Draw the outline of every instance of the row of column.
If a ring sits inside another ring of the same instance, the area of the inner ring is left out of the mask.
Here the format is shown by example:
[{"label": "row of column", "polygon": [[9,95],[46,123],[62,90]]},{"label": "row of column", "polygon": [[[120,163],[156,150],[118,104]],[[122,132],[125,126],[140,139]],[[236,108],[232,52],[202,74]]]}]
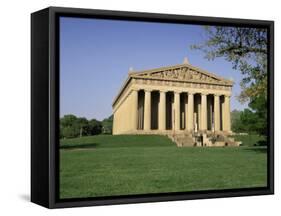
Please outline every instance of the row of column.
[{"label": "row of column", "polygon": [[[223,131],[231,131],[230,120],[230,97],[225,95],[224,98],[224,103],[222,107],[223,110],[220,109],[220,95],[214,94],[214,131],[221,131],[220,125],[221,119],[221,115],[223,119],[222,124]],[[189,131],[194,131],[194,93],[189,92],[188,95],[187,112],[186,110],[185,119],[186,125],[185,129]],[[166,130],[166,91],[160,91],[158,118],[159,123],[157,128],[160,130]],[[151,90],[145,90],[144,111],[144,130],[151,130]],[[207,94],[200,93],[201,95],[201,107],[199,111],[201,115],[200,130],[204,131],[207,130]],[[174,127],[175,131],[180,130],[180,92],[174,92]],[[135,106],[132,109],[137,110],[138,96],[138,91],[133,89],[133,98]],[[134,125],[137,126],[137,111],[133,117]]]}]

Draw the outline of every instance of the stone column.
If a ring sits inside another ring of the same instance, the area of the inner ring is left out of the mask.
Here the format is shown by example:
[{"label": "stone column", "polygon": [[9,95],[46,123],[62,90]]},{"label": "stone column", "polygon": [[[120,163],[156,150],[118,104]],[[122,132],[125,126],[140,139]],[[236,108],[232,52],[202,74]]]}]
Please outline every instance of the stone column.
[{"label": "stone column", "polygon": [[197,117],[196,121],[197,125],[197,130],[201,129],[201,98],[198,98],[197,96],[197,103],[196,101],[197,105]]},{"label": "stone column", "polygon": [[131,109],[132,121],[132,130],[137,130],[137,126],[138,122],[137,123],[138,117],[137,118],[138,114],[138,91],[135,89],[133,89],[131,95],[132,93],[132,105],[131,107],[132,111]]},{"label": "stone column", "polygon": [[151,130],[151,91],[149,90],[145,90],[145,94],[144,107],[144,130]]},{"label": "stone column", "polygon": [[158,108],[159,109],[158,114],[158,121],[159,121],[158,125],[158,129],[161,130],[165,130],[166,128],[166,92],[164,91],[160,91],[159,105]]},{"label": "stone column", "polygon": [[188,129],[187,127],[189,126],[187,126],[188,124],[188,94],[184,95],[186,96],[185,99],[185,130],[189,130]]},{"label": "stone column", "polygon": [[206,131],[207,129],[207,95],[203,93],[201,93],[201,126],[200,130]]},{"label": "stone column", "polygon": [[224,122],[224,126],[223,130],[229,132],[231,131],[231,126],[230,111],[230,96],[226,95],[224,97],[224,119],[225,117]]},{"label": "stone column", "polygon": [[222,123],[221,128],[223,131],[225,127],[225,101],[223,97],[223,100],[220,101],[220,108],[221,116],[220,114],[221,120],[221,125]]},{"label": "stone column", "polygon": [[180,93],[178,92],[174,92],[174,103],[175,107],[174,105],[175,113],[175,129],[176,131],[180,130]]},{"label": "stone column", "polygon": [[194,94],[192,93],[188,93],[188,108],[187,113],[188,117],[187,128],[188,131],[193,131],[193,126],[194,122],[193,121],[194,105]]},{"label": "stone column", "polygon": [[217,95],[214,95],[214,127],[215,131],[220,131],[220,99],[219,97],[221,96]]}]

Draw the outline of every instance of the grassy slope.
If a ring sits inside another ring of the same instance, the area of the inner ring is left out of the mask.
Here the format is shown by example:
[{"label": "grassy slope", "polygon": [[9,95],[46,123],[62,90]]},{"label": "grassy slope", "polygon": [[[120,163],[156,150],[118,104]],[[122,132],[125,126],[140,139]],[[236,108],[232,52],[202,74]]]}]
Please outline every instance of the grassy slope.
[{"label": "grassy slope", "polygon": [[177,148],[168,138],[161,136],[110,136],[101,136],[85,137],[77,139],[62,140],[61,161],[60,173],[61,185],[61,198],[80,197],[107,196],[113,195],[155,193],[163,192],[186,191],[215,189],[234,188],[253,187],[266,185],[266,149],[262,148],[252,147],[230,148]]},{"label": "grassy slope", "polygon": [[108,135],[99,135],[95,136],[89,136],[80,138],[66,139],[61,140],[61,148],[66,148],[64,149],[73,148],[90,148],[94,147],[101,148],[110,148],[131,147],[163,147],[168,146],[173,147],[175,146],[173,142],[171,140],[164,136],[152,135],[136,135],[138,136],[130,135],[114,135],[116,136]]}]

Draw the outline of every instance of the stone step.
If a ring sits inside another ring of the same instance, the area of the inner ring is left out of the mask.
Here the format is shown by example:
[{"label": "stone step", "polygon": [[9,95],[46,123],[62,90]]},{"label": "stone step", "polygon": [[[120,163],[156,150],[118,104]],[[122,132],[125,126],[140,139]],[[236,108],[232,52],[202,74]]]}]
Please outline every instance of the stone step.
[{"label": "stone step", "polygon": [[195,143],[191,135],[174,135],[170,137],[177,145],[179,147],[194,146]]},{"label": "stone step", "polygon": [[174,134],[168,135],[169,138],[174,142],[175,142],[178,147],[183,147],[202,146],[210,146],[208,147],[217,146],[238,146],[242,143],[240,142],[234,141],[234,138],[228,137],[227,135],[209,134],[202,134],[196,133],[198,134]]}]

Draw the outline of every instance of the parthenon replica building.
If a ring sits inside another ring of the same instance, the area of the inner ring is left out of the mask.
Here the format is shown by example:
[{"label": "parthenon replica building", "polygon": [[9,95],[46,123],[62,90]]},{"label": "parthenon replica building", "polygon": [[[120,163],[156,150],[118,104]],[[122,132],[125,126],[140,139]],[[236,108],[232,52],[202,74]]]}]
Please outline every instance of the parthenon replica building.
[{"label": "parthenon replica building", "polygon": [[194,134],[206,135],[209,134],[220,134],[226,136],[231,133],[230,112],[230,99],[233,83],[234,82],[193,66],[185,59],[183,64],[141,71],[137,72],[129,71],[128,77],[113,102],[113,134],[152,134],[175,135],[179,136],[182,134],[195,140]]}]

